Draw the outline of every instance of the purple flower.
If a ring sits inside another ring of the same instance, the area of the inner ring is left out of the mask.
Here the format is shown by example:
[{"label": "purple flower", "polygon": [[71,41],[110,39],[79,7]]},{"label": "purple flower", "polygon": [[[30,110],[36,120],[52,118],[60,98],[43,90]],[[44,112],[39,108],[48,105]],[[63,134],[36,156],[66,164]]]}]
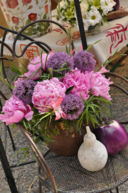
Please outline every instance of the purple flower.
[{"label": "purple flower", "polygon": [[13,94],[15,96],[24,102],[24,104],[30,104],[32,101],[32,96],[34,88],[36,84],[37,83],[33,80],[25,80],[21,81],[16,84],[16,88],[14,89]]},{"label": "purple flower", "polygon": [[115,7],[114,5],[114,10],[118,10],[120,6],[120,1],[118,0],[114,0],[116,3]]},{"label": "purple flower", "polygon": [[55,74],[57,73],[55,72],[54,71],[55,70],[61,69],[62,70],[63,68],[66,69],[60,72],[63,74],[64,74],[69,71],[69,70],[73,68],[73,61],[71,57],[67,53],[63,52],[59,52],[52,55],[52,56],[48,58],[47,62],[47,66],[48,70],[50,68],[52,68],[54,73]]},{"label": "purple flower", "polygon": [[78,118],[83,111],[84,107],[83,101],[82,101],[81,97],[78,96],[73,94],[69,94],[68,96],[67,94],[61,104],[62,111],[66,114],[66,119],[73,120]]},{"label": "purple flower", "polygon": [[78,52],[78,53],[74,55],[73,59],[74,63],[74,67],[75,67],[81,71],[82,72],[89,71],[93,71],[96,63],[96,59],[95,61],[93,54],[89,53],[91,52],[83,51],[82,51]]}]

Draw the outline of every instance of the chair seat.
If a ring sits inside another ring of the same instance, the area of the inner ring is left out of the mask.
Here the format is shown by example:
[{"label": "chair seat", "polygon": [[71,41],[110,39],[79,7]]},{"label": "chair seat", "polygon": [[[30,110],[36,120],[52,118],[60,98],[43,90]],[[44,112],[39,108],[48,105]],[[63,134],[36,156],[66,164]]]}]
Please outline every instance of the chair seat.
[{"label": "chair seat", "polygon": [[[83,192],[90,193],[98,193],[100,192],[109,190],[114,188],[126,181],[128,178],[128,146],[127,146],[124,151],[114,156],[110,157],[109,158],[105,168],[98,172],[90,172],[86,170],[81,167],[78,160],[76,156],[72,157],[68,157],[58,156],[52,153],[49,153],[46,158],[46,160],[51,170],[53,175],[55,178],[58,190],[58,192],[69,193],[85,193]],[[45,183],[47,183],[47,187],[52,187],[49,180],[46,180]]]}]

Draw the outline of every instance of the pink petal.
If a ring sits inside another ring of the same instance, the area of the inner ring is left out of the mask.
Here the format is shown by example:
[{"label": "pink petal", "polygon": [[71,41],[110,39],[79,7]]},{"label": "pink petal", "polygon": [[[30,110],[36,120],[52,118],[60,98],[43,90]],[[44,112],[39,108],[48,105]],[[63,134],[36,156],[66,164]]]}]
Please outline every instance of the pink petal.
[{"label": "pink petal", "polygon": [[56,102],[52,102],[51,106],[52,106],[54,110],[58,107],[59,107],[62,102],[64,98],[63,97],[59,97],[61,98],[58,98]]},{"label": "pink petal", "polygon": [[99,72],[102,73],[109,72],[109,70],[108,70],[104,67],[102,67]]},{"label": "pink petal", "polygon": [[32,119],[33,113],[33,111],[28,112],[25,116],[25,117],[28,121]]},{"label": "pink petal", "polygon": [[60,112],[56,111],[55,112],[56,117],[55,120],[59,120],[61,117],[61,116]]},{"label": "pink petal", "polygon": [[24,117],[24,113],[21,111],[18,110],[14,112],[13,116],[10,116],[9,118],[9,116],[5,114],[6,115],[0,115],[0,120],[7,123],[6,124],[6,125],[20,122]]}]

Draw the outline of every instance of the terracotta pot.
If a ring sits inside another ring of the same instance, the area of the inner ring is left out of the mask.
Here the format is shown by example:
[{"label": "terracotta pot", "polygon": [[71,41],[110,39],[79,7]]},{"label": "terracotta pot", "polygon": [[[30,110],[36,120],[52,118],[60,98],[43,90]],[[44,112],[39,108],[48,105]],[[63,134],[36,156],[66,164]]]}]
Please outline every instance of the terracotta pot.
[{"label": "terracotta pot", "polygon": [[58,155],[65,156],[72,156],[77,155],[77,154],[79,147],[81,144],[83,140],[83,137],[85,133],[85,129],[83,128],[80,135],[80,132],[73,131],[75,130],[72,127],[72,131],[69,131],[65,129],[64,130],[60,129],[59,133],[60,134],[56,136],[52,136],[52,140],[53,140],[52,142],[48,143],[48,147],[49,147],[51,151]]}]

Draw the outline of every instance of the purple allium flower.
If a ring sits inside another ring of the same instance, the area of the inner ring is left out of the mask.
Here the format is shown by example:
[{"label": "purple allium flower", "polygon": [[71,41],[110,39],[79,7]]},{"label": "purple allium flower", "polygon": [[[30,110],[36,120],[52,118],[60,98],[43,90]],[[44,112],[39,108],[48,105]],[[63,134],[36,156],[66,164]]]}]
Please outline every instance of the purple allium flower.
[{"label": "purple allium flower", "polygon": [[120,6],[120,1],[118,0],[114,0],[116,4],[114,7],[114,10],[118,10]]},{"label": "purple allium flower", "polygon": [[82,51],[78,52],[78,53],[74,55],[73,59],[74,63],[74,67],[75,67],[81,71],[82,72],[89,71],[93,71],[96,63],[96,59],[95,61],[93,54],[89,53],[91,52],[83,51]]},{"label": "purple allium flower", "polygon": [[82,101],[81,97],[78,96],[73,94],[69,94],[68,96],[67,94],[61,104],[62,111],[66,114],[66,119],[73,120],[78,118],[83,111],[84,107],[83,101]]},{"label": "purple allium flower", "polygon": [[24,102],[24,104],[30,104],[32,101],[32,96],[34,88],[36,84],[37,83],[33,80],[22,80],[24,81],[19,81],[21,82],[17,83],[16,87],[13,92],[14,97],[15,96]]},{"label": "purple allium flower", "polygon": [[54,70],[52,71],[60,69],[67,68],[66,70],[60,72],[63,74],[64,74],[69,71],[69,70],[73,68],[73,61],[71,57],[67,53],[63,52],[59,52],[52,55],[52,56],[48,58],[47,63],[47,67],[48,69],[51,68]]}]

